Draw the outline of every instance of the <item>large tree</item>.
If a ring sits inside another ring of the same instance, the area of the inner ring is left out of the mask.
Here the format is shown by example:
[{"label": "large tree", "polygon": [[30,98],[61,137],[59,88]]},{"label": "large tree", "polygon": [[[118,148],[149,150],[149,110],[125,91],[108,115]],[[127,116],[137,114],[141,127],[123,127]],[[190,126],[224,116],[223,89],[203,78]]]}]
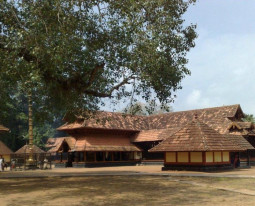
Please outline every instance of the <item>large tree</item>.
[{"label": "large tree", "polygon": [[116,100],[131,96],[139,96],[148,101],[154,97],[165,104],[173,99],[172,92],[181,88],[180,81],[191,72],[186,67],[187,62],[186,53],[193,47],[196,34],[194,25],[184,25],[183,15],[189,6],[196,0],[141,0],[137,1],[129,0],[122,1],[110,0],[15,0],[1,0],[0,7],[0,78],[6,86],[0,89],[20,89],[23,93],[32,88],[34,102],[39,101],[41,105],[37,108],[38,112],[73,111],[78,108],[95,109],[104,98],[109,98]]}]

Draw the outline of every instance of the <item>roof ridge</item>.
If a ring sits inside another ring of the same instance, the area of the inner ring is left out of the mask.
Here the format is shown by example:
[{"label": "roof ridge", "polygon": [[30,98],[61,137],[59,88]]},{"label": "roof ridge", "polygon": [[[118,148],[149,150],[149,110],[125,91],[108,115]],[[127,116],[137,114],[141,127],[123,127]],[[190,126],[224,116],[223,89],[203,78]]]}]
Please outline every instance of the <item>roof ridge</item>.
[{"label": "roof ridge", "polygon": [[234,105],[219,106],[215,107],[211,107],[198,109],[186,110],[171,112],[169,112],[161,114],[153,114],[145,117],[153,117],[162,115],[162,116],[164,115],[176,113],[175,114],[177,113],[190,112],[205,110],[210,110],[222,108],[231,107],[236,107],[234,106],[238,107],[241,105],[239,104],[232,104]]}]

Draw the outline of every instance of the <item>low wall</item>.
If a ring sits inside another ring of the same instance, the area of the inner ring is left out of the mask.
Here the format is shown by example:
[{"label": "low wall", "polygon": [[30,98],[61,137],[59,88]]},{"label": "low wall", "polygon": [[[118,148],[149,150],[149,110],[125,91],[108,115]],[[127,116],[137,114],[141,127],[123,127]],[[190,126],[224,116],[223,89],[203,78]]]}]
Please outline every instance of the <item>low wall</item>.
[{"label": "low wall", "polygon": [[229,164],[226,164],[222,165],[208,165],[204,166],[194,165],[164,165],[164,167],[162,167],[162,171],[172,170],[185,171],[208,171],[225,170],[229,170],[233,169],[233,166]]}]

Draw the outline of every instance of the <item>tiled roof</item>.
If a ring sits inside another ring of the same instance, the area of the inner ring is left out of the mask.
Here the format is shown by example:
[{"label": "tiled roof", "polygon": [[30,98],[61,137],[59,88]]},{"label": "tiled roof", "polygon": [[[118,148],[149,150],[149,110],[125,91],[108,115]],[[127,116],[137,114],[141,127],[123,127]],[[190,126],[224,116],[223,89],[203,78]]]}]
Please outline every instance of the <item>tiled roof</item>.
[{"label": "tiled roof", "polygon": [[127,130],[138,131],[142,129],[148,129],[147,117],[145,116],[134,116],[120,113],[110,112],[105,112],[99,111],[93,115],[89,116],[86,118],[81,119],[81,116],[76,122],[72,123],[67,123],[58,128],[57,130],[69,130],[85,128],[92,128],[111,129],[116,129]]},{"label": "tiled roof", "polygon": [[242,135],[238,135],[226,134],[229,139],[234,142],[240,146],[244,149],[247,150],[247,149],[252,150],[250,149],[254,150],[255,149]]},{"label": "tiled roof", "polygon": [[[24,145],[24,146],[20,148],[20,149],[15,152],[15,154],[26,154],[24,153],[29,154],[29,145]],[[39,153],[37,154],[41,153],[45,153],[45,151],[44,151],[35,145],[33,145],[33,153]]]},{"label": "tiled roof", "polygon": [[10,130],[2,125],[0,125],[0,132],[8,132]]},{"label": "tiled roof", "polygon": [[50,148],[47,152],[51,153],[58,152],[64,141],[67,143],[71,151],[73,149],[76,141],[77,140],[73,137],[59,137],[57,138],[49,138],[46,144],[46,148]]},{"label": "tiled roof", "polygon": [[115,135],[104,135],[103,139],[100,135],[93,134],[95,135],[81,136],[79,136],[75,144],[74,151],[141,151],[141,150],[130,142],[130,138],[128,137]]},{"label": "tiled roof", "polygon": [[219,133],[204,123],[199,120],[193,120],[185,126],[171,136],[169,137],[153,148],[148,151],[153,152],[177,151],[242,151],[246,150],[235,142],[231,141],[227,136]]},{"label": "tiled roof", "polygon": [[172,134],[178,130],[178,128],[170,128],[166,129],[159,129],[147,130],[143,130],[138,133],[132,138],[132,142],[139,142],[156,141],[161,141],[167,138]]},{"label": "tiled roof", "polygon": [[104,134],[104,136],[102,139],[102,134],[91,134],[91,133],[86,136],[80,136],[75,138],[73,137],[51,138],[50,137],[46,145],[47,147],[52,148],[47,152],[57,152],[61,146],[64,141],[66,141],[70,149],[70,151],[141,151],[141,150],[130,142],[130,138],[125,136],[113,135]]},{"label": "tiled roof", "polygon": [[[226,133],[228,127],[232,121],[232,120],[238,112],[243,115],[240,105],[233,105],[229,106],[226,106],[194,110],[178,112],[174,112],[156,115],[146,116],[137,116],[127,115],[119,113],[107,112],[97,112],[96,115],[90,117],[86,119],[79,118],[76,122],[72,123],[67,123],[57,129],[66,131],[71,130],[85,128],[99,128],[121,130],[125,130],[140,131],[145,130],[166,129],[175,130],[181,127],[191,121],[195,114],[199,117],[199,119],[207,124],[214,129],[221,133]],[[140,138],[142,142],[142,138]]]},{"label": "tiled roof", "polygon": [[225,133],[227,132],[227,128],[232,121],[230,119],[234,118],[238,111],[240,110],[242,115],[242,112],[240,106],[241,105],[233,105],[229,106],[226,106],[210,108],[201,109],[178,112],[175,112],[149,116],[149,124],[150,129],[158,129],[175,128],[179,128],[185,125],[191,121],[194,117],[196,114],[201,122],[202,121],[214,129],[221,133]]},{"label": "tiled roof", "polygon": [[14,152],[6,146],[1,140],[0,142],[0,155],[4,155],[11,154]]}]

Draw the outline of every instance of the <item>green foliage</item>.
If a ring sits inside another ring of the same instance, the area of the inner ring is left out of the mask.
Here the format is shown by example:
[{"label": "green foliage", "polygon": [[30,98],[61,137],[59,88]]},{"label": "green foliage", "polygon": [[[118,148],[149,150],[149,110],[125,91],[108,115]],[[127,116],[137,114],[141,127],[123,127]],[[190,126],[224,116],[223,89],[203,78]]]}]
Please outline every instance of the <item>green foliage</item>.
[{"label": "green foliage", "polygon": [[122,111],[127,114],[138,115],[146,116],[156,114],[160,114],[168,112],[173,112],[172,107],[166,104],[164,105],[160,105],[155,102],[155,101],[151,101],[147,103],[145,103],[137,102],[129,106]]},{"label": "green foliage", "polygon": [[[23,146],[24,144],[28,143],[28,104],[27,97],[16,89],[17,90],[9,89],[7,90],[3,90],[0,94],[0,123],[9,128],[10,128],[10,132],[1,134],[1,140],[5,142],[13,151],[15,151]],[[34,135],[34,143],[39,147],[43,148],[46,141],[49,137],[54,137],[56,134],[56,127],[60,126],[61,122],[61,118],[59,118],[55,115],[51,114],[46,116],[50,117],[49,118],[42,120],[42,118],[38,118],[36,114],[34,117],[34,127],[33,131]],[[33,108],[36,112],[39,106],[34,102]],[[0,85],[1,87],[1,80]]]},{"label": "green foliage", "polygon": [[250,122],[255,123],[255,116],[254,118],[253,114],[244,114],[244,116],[245,116],[242,120],[246,122]]},{"label": "green foliage", "polygon": [[[5,85],[2,90],[19,88],[24,94],[29,89],[33,89],[33,100],[38,106],[35,113],[39,119],[48,118],[50,113],[65,112],[71,111],[72,113],[77,109],[98,109],[99,103],[103,104],[103,98],[110,97],[114,102],[132,95],[141,97],[147,101],[151,100],[152,92],[161,103],[169,103],[172,99],[172,92],[181,89],[180,81],[191,72],[186,67],[187,62],[186,53],[195,45],[194,40],[197,36],[194,25],[184,26],[182,17],[190,4],[196,0],[143,0],[137,1],[129,0],[123,1],[101,0],[97,1],[91,0],[82,1],[56,0],[35,1],[31,0],[12,0],[8,1],[2,0],[0,6],[0,79]],[[20,113],[18,118],[24,118]]]}]

